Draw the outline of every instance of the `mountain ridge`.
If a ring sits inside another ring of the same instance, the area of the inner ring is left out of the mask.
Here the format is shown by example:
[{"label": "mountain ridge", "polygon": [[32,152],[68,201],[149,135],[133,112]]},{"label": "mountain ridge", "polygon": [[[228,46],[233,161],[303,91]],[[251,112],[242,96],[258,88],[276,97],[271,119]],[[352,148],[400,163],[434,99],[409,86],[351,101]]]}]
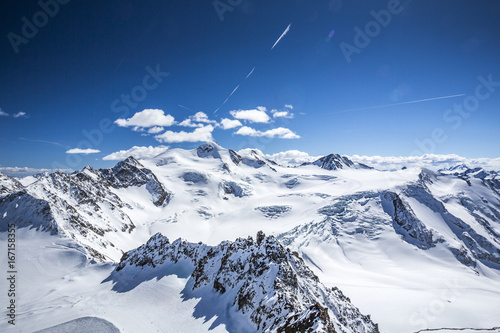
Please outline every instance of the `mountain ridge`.
[{"label": "mountain ridge", "polygon": [[[71,173],[56,172],[40,175],[21,188],[13,179],[4,177],[7,191],[0,199],[0,235],[6,234],[6,225],[16,223],[20,241],[30,243],[21,235],[28,234],[70,243],[90,262],[83,272],[94,267],[120,267],[124,254],[139,248],[159,233],[184,240],[161,245],[169,249],[175,243],[178,248],[210,248],[223,258],[229,241],[254,234],[260,230],[299,257],[326,288],[336,287],[350,297],[361,313],[371,313],[383,331],[400,332],[415,315],[414,311],[429,302],[449,276],[459,276],[468,289],[460,289],[462,297],[458,302],[446,302],[446,307],[458,312],[466,311],[491,324],[489,304],[498,304],[492,295],[500,295],[500,211],[500,184],[496,172],[457,167],[450,172],[411,167],[392,171],[382,171],[361,166],[339,155],[331,154],[299,167],[282,166],[268,159],[258,149],[231,150],[209,142],[191,150],[172,149],[149,159],[128,158],[109,169],[95,169],[89,166]],[[219,295],[226,297],[231,289],[236,293],[222,302],[231,307],[238,302],[236,296],[241,286],[215,279],[221,260],[206,257],[206,252],[200,258],[187,255],[177,262],[170,261],[178,285],[206,276],[210,292],[194,303],[193,313],[202,314]],[[326,310],[334,312],[322,299],[317,305],[310,303],[299,312],[278,315],[283,325],[297,328],[305,317],[314,327],[327,329]],[[258,250],[256,239],[243,250],[236,251],[232,274],[227,266],[220,277],[238,273],[239,280],[248,282],[250,288],[258,288],[257,280],[246,280],[244,267],[251,264],[248,249]],[[122,293],[127,295],[171,280],[171,275],[164,276],[151,266],[151,273],[159,279],[138,279],[139,285]],[[218,330],[234,331],[219,310],[207,313]],[[394,322],[376,302],[382,294],[387,309],[403,312],[402,319]],[[117,270],[129,284],[141,272],[142,266]],[[447,313],[435,321],[442,325],[463,321],[469,326],[471,322]],[[159,247],[144,257],[145,263],[160,259],[163,250]],[[64,254],[68,246],[53,250],[50,246],[39,251]],[[268,262],[268,255],[259,258],[272,268],[280,262]],[[199,299],[193,295],[202,290],[194,288],[187,304]],[[244,323],[251,326],[259,322],[248,319]],[[421,297],[414,294],[414,290],[424,290]],[[251,303],[257,308],[262,297]],[[431,326],[414,326],[414,331]],[[37,307],[37,300],[32,300],[31,306]],[[306,284],[312,288],[314,278]]]}]

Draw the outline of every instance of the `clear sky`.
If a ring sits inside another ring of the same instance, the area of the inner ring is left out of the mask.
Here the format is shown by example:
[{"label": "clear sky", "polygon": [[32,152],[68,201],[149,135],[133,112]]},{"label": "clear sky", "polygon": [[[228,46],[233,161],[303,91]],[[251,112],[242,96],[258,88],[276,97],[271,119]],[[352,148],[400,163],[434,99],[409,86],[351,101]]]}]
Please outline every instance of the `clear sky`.
[{"label": "clear sky", "polygon": [[472,157],[500,157],[500,2],[483,0],[395,1],[326,0],[322,1],[289,0],[257,1],[248,0],[152,1],[43,0],[38,1],[4,1],[0,13],[0,165],[40,168],[64,167],[78,169],[87,164],[100,167],[113,165],[113,153],[133,148],[150,154],[161,150],[158,146],[193,148],[209,138],[232,150],[254,146],[269,154],[295,149],[317,156],[329,153],[392,156],[420,155],[425,153],[454,154]]}]

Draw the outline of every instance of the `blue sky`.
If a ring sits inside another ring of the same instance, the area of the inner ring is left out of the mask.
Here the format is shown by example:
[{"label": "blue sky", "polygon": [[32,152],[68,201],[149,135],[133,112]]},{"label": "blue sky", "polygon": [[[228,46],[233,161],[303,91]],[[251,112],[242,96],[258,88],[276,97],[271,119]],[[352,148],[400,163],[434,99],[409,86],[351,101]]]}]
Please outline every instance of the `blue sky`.
[{"label": "blue sky", "polygon": [[[225,147],[236,149],[255,147],[269,154],[294,149],[318,156],[333,152],[350,155],[408,156],[425,154],[456,154],[472,158],[500,156],[500,34],[500,2],[479,0],[407,1],[250,1],[69,1],[41,0],[50,16],[37,1],[19,1],[3,4],[0,13],[0,86],[0,167],[64,168],[79,169],[88,164],[98,167],[112,166],[111,154],[134,147],[153,153],[160,146],[194,148],[210,137]],[[96,151],[90,154],[68,154],[76,149]]]}]

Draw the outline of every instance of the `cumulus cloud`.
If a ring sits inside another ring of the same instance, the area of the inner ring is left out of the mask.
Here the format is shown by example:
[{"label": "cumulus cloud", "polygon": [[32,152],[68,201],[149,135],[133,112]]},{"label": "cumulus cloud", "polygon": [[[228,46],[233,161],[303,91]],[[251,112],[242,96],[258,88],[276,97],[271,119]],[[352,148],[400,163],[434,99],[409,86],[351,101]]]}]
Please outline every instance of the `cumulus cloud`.
[{"label": "cumulus cloud", "polygon": [[155,147],[151,146],[148,147],[144,146],[134,146],[127,150],[122,150],[115,152],[103,157],[103,160],[123,160],[130,156],[132,156],[137,159],[145,159],[154,157],[168,150],[170,148],[167,146],[162,146]]},{"label": "cumulus cloud", "polygon": [[262,106],[258,106],[256,109],[246,110],[236,110],[230,111],[230,113],[234,118],[251,122],[258,123],[268,123],[271,119],[266,112],[266,108]]},{"label": "cumulus cloud", "polygon": [[161,142],[175,143],[182,142],[190,142],[209,141],[213,141],[212,133],[215,128],[211,125],[205,125],[207,126],[196,128],[193,132],[189,132],[181,131],[180,132],[166,131],[165,133],[155,136],[155,139]]},{"label": "cumulus cloud", "polygon": [[220,121],[220,127],[225,130],[234,128],[243,126],[242,125],[242,123],[238,120],[235,119],[233,120],[226,118],[225,118]]},{"label": "cumulus cloud", "polygon": [[194,115],[190,116],[186,119],[179,123],[180,126],[193,127],[202,127],[206,125],[204,124],[214,124],[217,122],[209,119],[207,115],[204,112],[200,111]]},{"label": "cumulus cloud", "polygon": [[234,133],[240,135],[256,137],[261,137],[276,138],[274,137],[285,139],[297,139],[301,137],[290,130],[291,129],[280,127],[276,128],[265,131],[260,131],[253,128],[247,126],[243,126]]},{"label": "cumulus cloud", "polygon": [[127,127],[146,128],[158,126],[166,126],[164,127],[172,126],[175,122],[174,117],[169,114],[165,115],[163,110],[157,109],[146,109],[136,113],[130,118],[126,119],[117,119],[115,122],[118,126],[123,127]]},{"label": "cumulus cloud", "polygon": [[193,117],[192,115],[192,120],[196,122],[199,122],[213,124],[217,122],[209,119],[207,115],[203,112],[199,111]]},{"label": "cumulus cloud", "polygon": [[472,159],[453,154],[442,155],[434,154],[426,154],[421,156],[396,157],[392,156],[387,157],[375,156],[364,156],[354,155],[350,157],[353,161],[366,164],[374,167],[380,170],[394,170],[402,168],[403,166],[410,167],[424,167],[435,170],[444,169],[460,164],[464,164],[470,168],[480,167],[489,170],[500,170],[500,158],[482,158]]},{"label": "cumulus cloud", "polygon": [[9,114],[5,112],[0,108],[0,116],[9,116]]},{"label": "cumulus cloud", "polygon": [[297,150],[289,150],[287,151],[281,152],[273,154],[266,154],[267,158],[272,160],[279,164],[286,166],[295,166],[303,164],[303,163],[312,162],[318,159],[323,156],[310,156],[308,153]]},{"label": "cumulus cloud", "polygon": [[290,119],[294,117],[294,114],[287,110],[283,111],[273,110],[272,113],[274,118],[285,118]]},{"label": "cumulus cloud", "polygon": [[188,118],[179,123],[179,126],[190,127],[197,128],[204,127],[205,125],[201,123],[195,123],[190,119]]},{"label": "cumulus cloud", "polygon": [[293,105],[289,104],[285,104],[285,108],[287,108],[291,110],[293,109]]},{"label": "cumulus cloud", "polygon": [[165,128],[160,126],[156,126],[151,128],[146,131],[150,134],[156,134],[163,131],[164,129]]},{"label": "cumulus cloud", "polygon": [[89,149],[91,148],[86,149],[74,148],[66,151],[67,154],[86,154],[84,155],[98,153],[101,151],[96,149]]}]

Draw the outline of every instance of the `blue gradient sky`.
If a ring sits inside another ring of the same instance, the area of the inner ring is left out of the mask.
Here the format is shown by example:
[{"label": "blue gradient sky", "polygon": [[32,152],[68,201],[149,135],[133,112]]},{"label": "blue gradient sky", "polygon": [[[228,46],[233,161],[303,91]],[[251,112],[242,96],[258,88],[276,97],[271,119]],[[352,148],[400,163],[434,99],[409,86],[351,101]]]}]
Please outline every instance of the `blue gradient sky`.
[{"label": "blue gradient sky", "polygon": [[[154,137],[117,126],[103,136],[102,142],[91,147],[100,153],[67,157],[66,150],[78,147],[85,138],[81,131],[96,129],[102,119],[116,120],[121,116],[110,107],[113,101],[142,83],[147,67],[159,67],[170,74],[136,106],[129,108],[127,118],[144,109],[161,109],[179,122],[199,111],[204,111],[211,120],[232,119],[230,111],[253,109],[259,106],[283,111],[285,104],[293,105],[293,119],[277,118],[268,124],[248,123],[242,124],[261,131],[284,126],[299,135],[301,139],[259,138],[233,134],[237,129],[214,128],[212,135],[222,146],[235,149],[255,147],[269,154],[291,149],[301,150],[316,155],[331,153],[391,156],[405,156],[417,153],[456,154],[468,157],[500,157],[500,85],[467,116],[450,113],[446,121],[443,117],[454,103],[462,104],[466,97],[475,95],[480,76],[500,83],[500,3],[496,1],[472,0],[415,1],[401,3],[402,12],[392,15],[391,21],[347,62],[340,46],[342,42],[354,45],[355,27],[364,30],[367,23],[374,20],[370,12],[388,9],[388,1],[258,1],[244,0],[231,11],[224,12],[221,20],[211,1],[72,1],[59,7],[59,12],[15,53],[8,36],[10,32],[21,35],[24,16],[30,21],[41,8],[36,1],[3,2],[0,14],[0,109],[0,166],[27,166],[37,168],[68,166],[76,170],[88,164],[98,167],[109,166],[116,162],[101,160],[107,154],[137,146],[197,147],[198,142],[160,143]],[[452,98],[366,109],[361,108],[453,95],[465,94]],[[191,132],[194,128],[174,125],[164,130]],[[291,22],[291,29],[271,51],[272,46]],[[214,112],[239,83],[239,88],[218,111]],[[434,129],[440,129],[439,141],[432,137]],[[253,66],[256,70],[245,80]]]}]

